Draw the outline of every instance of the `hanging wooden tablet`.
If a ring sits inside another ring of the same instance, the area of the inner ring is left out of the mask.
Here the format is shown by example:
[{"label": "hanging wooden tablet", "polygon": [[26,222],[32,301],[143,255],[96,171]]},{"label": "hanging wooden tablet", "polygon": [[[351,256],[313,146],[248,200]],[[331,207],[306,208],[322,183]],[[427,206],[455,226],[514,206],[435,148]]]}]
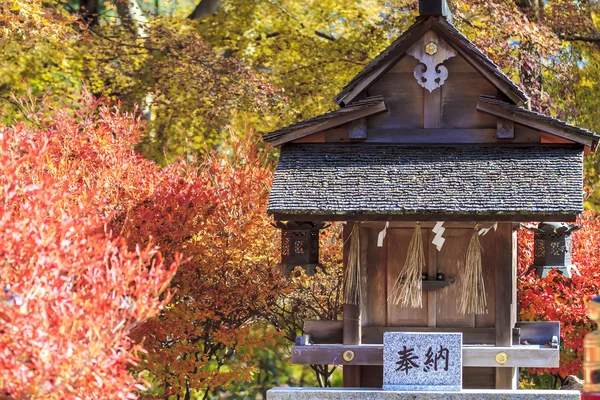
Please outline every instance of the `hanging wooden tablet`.
[{"label": "hanging wooden tablet", "polygon": [[481,247],[479,240],[479,233],[476,227],[470,242],[467,253],[465,267],[461,278],[462,284],[462,290],[460,300],[458,306],[458,312],[462,314],[487,314],[487,302],[482,267]]},{"label": "hanging wooden tablet", "polygon": [[344,275],[344,303],[349,304],[359,304],[360,290],[360,272],[361,268],[360,263],[360,227],[359,223],[354,224],[354,225],[349,238],[350,242],[349,246],[348,257],[346,268]]},{"label": "hanging wooden tablet", "polygon": [[418,308],[422,307],[422,274],[425,263],[421,225],[417,223],[409,245],[407,256],[404,266],[393,287],[390,295],[387,301],[392,301],[393,304],[405,307],[409,306],[414,308]]}]

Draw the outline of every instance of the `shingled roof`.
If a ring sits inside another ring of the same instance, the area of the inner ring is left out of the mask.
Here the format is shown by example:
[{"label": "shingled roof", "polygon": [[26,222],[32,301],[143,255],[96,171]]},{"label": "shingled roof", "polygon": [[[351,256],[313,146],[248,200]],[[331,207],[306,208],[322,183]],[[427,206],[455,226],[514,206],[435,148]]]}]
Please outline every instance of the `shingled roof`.
[{"label": "shingled roof", "polygon": [[357,95],[365,89],[403,57],[408,48],[429,29],[433,29],[452,45],[453,45],[462,57],[470,58],[489,74],[497,78],[499,88],[516,103],[527,103],[529,98],[512,80],[505,75],[501,69],[482,52],[467,38],[442,17],[430,17],[426,18],[420,17],[414,24],[374,59],[345,86],[334,98],[334,102],[342,106],[350,104]]},{"label": "shingled roof", "polygon": [[320,215],[339,219],[384,216],[391,219],[395,216],[442,215],[446,217],[453,215],[490,216],[490,220],[517,215],[572,216],[582,212],[582,179],[583,157],[581,148],[548,146],[516,147],[505,146],[407,147],[388,145],[330,144],[304,145],[289,144],[283,147],[275,175],[267,211],[283,219],[309,214],[313,217]]},{"label": "shingled roof", "polygon": [[566,136],[562,133],[569,133],[567,139],[573,139],[578,142],[586,145],[590,145],[600,140],[600,136],[593,132],[567,123],[561,120],[532,111],[488,96],[481,96],[478,103],[477,109],[500,117],[506,118],[525,125],[529,122],[534,124],[537,129],[545,130],[551,133],[557,134],[560,136]]},{"label": "shingled roof", "polygon": [[302,121],[271,132],[263,135],[263,140],[271,143],[274,145],[279,145],[289,141],[297,139],[325,129],[333,128],[333,127],[386,110],[384,100],[382,96],[373,96],[363,100],[357,101],[346,107],[308,119]]}]

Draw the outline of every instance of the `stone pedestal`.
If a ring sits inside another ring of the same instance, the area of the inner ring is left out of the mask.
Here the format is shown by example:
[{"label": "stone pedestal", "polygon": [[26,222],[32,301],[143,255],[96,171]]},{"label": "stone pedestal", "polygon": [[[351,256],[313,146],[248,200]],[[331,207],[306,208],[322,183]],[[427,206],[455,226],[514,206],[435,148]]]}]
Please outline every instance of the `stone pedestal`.
[{"label": "stone pedestal", "polygon": [[407,392],[371,389],[333,388],[324,389],[320,388],[275,388],[267,391],[267,400],[580,400],[580,395],[579,391],[559,390],[463,390],[459,392]]}]

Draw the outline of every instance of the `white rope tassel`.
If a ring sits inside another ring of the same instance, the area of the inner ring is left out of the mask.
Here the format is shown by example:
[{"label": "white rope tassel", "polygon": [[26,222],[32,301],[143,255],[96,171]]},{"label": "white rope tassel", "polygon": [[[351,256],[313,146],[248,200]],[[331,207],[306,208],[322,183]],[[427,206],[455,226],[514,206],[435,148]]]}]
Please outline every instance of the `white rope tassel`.
[{"label": "white rope tassel", "polygon": [[461,279],[463,283],[461,296],[457,311],[462,314],[486,314],[488,313],[484,279],[482,269],[481,247],[479,240],[479,234],[476,228],[471,239],[467,253],[464,275]]},{"label": "white rope tassel", "polygon": [[348,254],[348,259],[344,277],[344,303],[356,305],[359,304],[360,292],[360,230],[359,223],[355,223],[349,238],[350,242]]},{"label": "white rope tassel", "polygon": [[414,231],[413,235],[409,244],[407,256],[405,264],[392,289],[392,292],[388,299],[395,305],[400,305],[403,307],[422,308],[422,274],[425,263],[422,234],[420,224],[417,224]]}]

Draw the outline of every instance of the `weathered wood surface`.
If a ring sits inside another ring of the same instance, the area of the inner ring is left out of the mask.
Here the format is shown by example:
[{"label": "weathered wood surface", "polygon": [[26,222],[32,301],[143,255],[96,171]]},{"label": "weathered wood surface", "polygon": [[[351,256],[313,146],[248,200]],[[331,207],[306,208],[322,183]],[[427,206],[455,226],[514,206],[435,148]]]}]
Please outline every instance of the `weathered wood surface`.
[{"label": "weathered wood surface", "polygon": [[[360,304],[355,305],[347,304],[343,304],[343,325],[342,338],[344,345],[360,345],[361,334],[360,317]],[[360,366],[349,366],[343,370],[343,381],[344,387],[356,387],[360,385]],[[344,245],[343,252],[343,267],[347,268],[348,257],[350,242],[349,238],[353,228],[354,224],[350,223],[344,225],[343,236],[343,241]],[[323,364],[321,363],[312,363],[315,364]]]},{"label": "weathered wood surface", "polygon": [[496,118],[476,110],[476,106],[479,100],[481,94],[496,96],[498,91],[488,80],[466,62],[464,58],[460,57],[456,57],[447,61],[446,65],[449,70],[449,76],[446,82],[442,88],[442,110],[441,127],[448,128],[487,128],[496,129]]},{"label": "weathered wood surface", "polygon": [[386,106],[385,103],[381,102],[352,113],[349,113],[332,118],[326,120],[294,131],[271,141],[272,146],[278,146],[288,142],[296,140],[325,130],[330,129],[373,114],[382,112],[386,110]]},{"label": "weathered wood surface", "polygon": [[[413,228],[403,229],[388,229],[387,240],[389,241],[388,246],[387,297],[392,293],[394,285],[401,272],[406,260],[409,243],[414,231],[414,225]],[[427,316],[428,298],[426,293],[422,293],[422,303],[423,307],[419,308],[401,307],[403,306],[393,304],[391,300],[387,302],[387,320],[389,326],[428,326]],[[422,228],[423,240],[424,243],[428,243],[428,230]],[[386,307],[386,303],[381,303],[379,307]]]},{"label": "weathered wood surface", "polygon": [[423,128],[424,89],[417,83],[413,75],[414,68],[418,65],[418,61],[410,57],[406,57],[385,75],[370,87],[368,92],[369,96],[382,95],[386,100],[388,112],[372,116],[367,119],[368,131],[370,135],[372,129],[382,129]]},{"label": "weathered wood surface", "polygon": [[[361,320],[363,329],[370,326],[387,326],[387,295],[387,279],[389,240],[383,240],[383,247],[377,247],[378,236],[383,227],[383,225],[380,230],[373,227],[362,227],[369,232],[368,238],[369,244],[366,260],[366,280],[365,284],[364,313]],[[386,233],[389,234],[390,230]]]},{"label": "weathered wood surface", "polygon": [[437,327],[474,327],[475,320],[473,314],[462,314],[457,311],[457,306],[462,290],[460,278],[463,274],[465,261],[465,257],[474,229],[447,229],[443,236],[446,240],[441,250],[438,255],[438,261],[437,270],[447,275],[453,275],[459,278],[456,284],[447,287],[437,292]]},{"label": "weathered wood surface", "polygon": [[[513,244],[513,228],[511,223],[500,223],[496,232],[496,247],[497,251],[496,274],[496,346],[511,346],[513,342],[511,333],[516,319],[516,305],[513,298],[513,290],[516,294],[516,283],[512,281],[516,279],[516,257],[516,242]],[[497,368],[496,373],[496,388],[503,389],[511,389],[515,387],[517,383],[517,375],[515,369]],[[517,367],[526,365],[513,364]]]},{"label": "weathered wood surface", "polygon": [[[361,330],[362,335],[361,344],[383,344],[383,332],[431,332],[438,333],[459,332],[463,333],[463,343],[477,345],[495,345],[496,341],[495,327],[449,327],[445,328],[429,327],[399,327],[377,326],[363,326]],[[560,339],[560,322],[517,322],[512,330],[512,338],[513,344],[545,345],[552,342],[553,335]],[[304,333],[310,335],[312,342],[316,344],[342,344],[343,321],[315,320],[307,320],[304,324]]]},{"label": "weathered wood surface", "polygon": [[[495,345],[495,328],[452,327],[443,328],[437,327],[365,327],[362,333],[362,344],[383,344],[383,332],[399,332],[432,333],[452,333],[459,332],[463,334],[463,343],[471,345]],[[519,330],[514,329],[513,335],[517,342],[519,337]]]},{"label": "weathered wood surface", "polygon": [[[463,367],[486,367],[509,368],[519,367],[544,368],[553,368],[559,366],[559,349],[532,345],[533,346],[513,346],[509,347],[497,346],[463,346]],[[321,364],[350,366],[371,365],[376,366],[383,365],[383,345],[310,345],[306,346],[292,346],[292,364]],[[496,355],[501,352],[507,354],[507,361],[504,365],[496,362]],[[353,361],[345,361],[342,354],[348,350],[354,353]]]},{"label": "weathered wood surface", "polygon": [[288,214],[274,213],[273,216],[275,220],[287,221],[293,220],[332,221],[418,221],[447,221],[451,222],[466,221],[500,221],[523,222],[537,221],[542,222],[546,221],[553,222],[575,222],[577,218],[577,214],[569,215],[555,215],[551,216],[536,214],[523,214],[471,215],[449,214],[442,215],[430,214],[397,215],[359,214],[346,214],[342,215],[336,214]]},{"label": "weathered wood surface", "polygon": [[305,320],[303,328],[305,334],[310,335],[311,342],[321,344],[339,344],[343,342],[343,320]]},{"label": "weathered wood surface", "polygon": [[354,140],[361,140],[367,138],[367,123],[366,118],[360,118],[360,119],[353,121],[348,124],[348,133],[349,139]]},{"label": "weathered wood surface", "polygon": [[497,139],[513,139],[515,136],[515,125],[514,121],[509,120],[502,118],[497,118]]},{"label": "weathered wood surface", "polygon": [[494,116],[504,118],[525,126],[552,134],[590,147],[593,143],[593,139],[581,136],[561,127],[540,119],[531,118],[517,113],[511,112],[497,105],[487,103],[479,101],[476,106],[476,109]]}]

